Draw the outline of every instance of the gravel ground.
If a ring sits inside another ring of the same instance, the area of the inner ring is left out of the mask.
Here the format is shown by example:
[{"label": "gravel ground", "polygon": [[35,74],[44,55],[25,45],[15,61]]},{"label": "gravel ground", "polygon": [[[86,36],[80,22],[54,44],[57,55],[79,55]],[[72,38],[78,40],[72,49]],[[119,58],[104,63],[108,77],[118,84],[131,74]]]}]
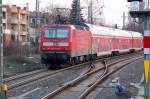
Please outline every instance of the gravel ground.
[{"label": "gravel ground", "polygon": [[42,79],[38,81],[36,81],[30,84],[14,89],[9,91],[8,93],[8,97],[10,98],[21,99],[21,98],[28,99],[40,99],[42,96],[47,94],[55,89],[59,87],[64,83],[76,78],[77,77],[87,70],[89,68],[86,64],[86,66],[82,66],[75,69],[59,73],[53,76],[51,76],[48,80],[48,78],[43,81]]},{"label": "gravel ground", "polygon": [[[140,83],[141,77],[142,79],[143,71],[143,59],[139,60],[131,64],[130,64],[122,70],[120,72],[116,73],[112,76],[102,85],[97,87],[97,89],[94,89],[96,90],[92,92],[87,98],[88,99],[130,99],[130,97],[135,97],[137,95],[138,91],[138,89],[137,88],[130,85],[130,83]],[[127,88],[128,92],[127,93],[122,95],[123,96],[117,96],[114,91],[114,88],[110,87],[109,85],[113,78],[114,79],[115,77],[119,77],[120,79],[120,83]]]},{"label": "gravel ground", "polygon": [[[82,66],[82,67],[68,71],[56,74],[57,75],[51,76],[48,80],[48,78],[43,81],[42,80],[42,79],[38,81],[33,82],[30,84],[14,89],[9,91],[8,94],[9,99],[29,99],[39,99],[43,96],[51,92],[62,85],[64,83],[74,79],[85,72],[88,68],[88,66]],[[120,97],[118,98],[114,93],[112,88],[108,88],[108,83],[112,81],[111,80],[117,76],[118,77],[120,77],[121,84],[122,84],[125,86],[129,86],[130,83],[137,83],[140,81],[143,71],[143,60],[139,61],[138,61],[133,64],[129,65],[128,68],[123,69],[120,73],[117,73],[113,76],[107,81],[106,82],[103,86],[107,87],[106,88],[102,88],[102,86],[98,86],[100,87],[96,89],[95,92],[94,92],[87,97],[88,99],[129,99],[126,97]],[[129,87],[131,94],[134,93],[134,94],[137,93],[137,88],[131,87]],[[133,69],[136,67],[136,70]],[[127,72],[129,73],[126,73]],[[108,93],[110,94],[107,94]]]}]

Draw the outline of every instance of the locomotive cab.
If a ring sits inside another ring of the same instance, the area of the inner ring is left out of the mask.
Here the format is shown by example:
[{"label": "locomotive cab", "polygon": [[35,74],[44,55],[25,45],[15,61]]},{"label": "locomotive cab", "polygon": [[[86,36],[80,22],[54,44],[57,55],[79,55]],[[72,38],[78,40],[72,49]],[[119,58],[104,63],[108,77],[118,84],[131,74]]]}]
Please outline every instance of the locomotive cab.
[{"label": "locomotive cab", "polygon": [[41,43],[40,48],[42,53],[41,54],[41,62],[46,65],[50,68],[54,68],[60,65],[60,64],[64,64],[65,63],[69,60],[69,56],[70,44],[69,45],[70,39],[70,27],[68,26],[43,26],[41,31]]}]

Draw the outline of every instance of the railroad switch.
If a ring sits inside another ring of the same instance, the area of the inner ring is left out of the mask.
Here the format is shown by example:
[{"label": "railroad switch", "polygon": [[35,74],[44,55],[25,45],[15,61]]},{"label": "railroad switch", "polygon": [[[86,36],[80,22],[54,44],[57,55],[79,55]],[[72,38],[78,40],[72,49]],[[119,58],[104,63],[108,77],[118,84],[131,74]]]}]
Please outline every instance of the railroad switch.
[{"label": "railroad switch", "polygon": [[90,68],[93,69],[95,68],[95,64],[91,63],[91,64]]},{"label": "railroad switch", "polygon": [[88,71],[89,72],[94,69],[95,69],[95,64],[93,63],[91,63],[90,68]]},{"label": "railroad switch", "polygon": [[85,74],[92,71],[94,68],[95,70],[95,66],[92,62],[90,65],[90,67],[86,72]]}]

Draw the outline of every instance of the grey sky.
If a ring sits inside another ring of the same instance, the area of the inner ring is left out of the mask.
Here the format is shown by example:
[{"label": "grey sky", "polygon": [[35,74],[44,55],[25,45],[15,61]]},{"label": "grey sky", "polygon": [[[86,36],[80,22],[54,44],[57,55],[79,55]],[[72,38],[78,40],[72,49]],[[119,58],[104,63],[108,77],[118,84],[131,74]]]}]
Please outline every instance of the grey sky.
[{"label": "grey sky", "polygon": [[[105,7],[104,9],[104,13],[105,19],[107,23],[119,23],[117,24],[122,25],[122,17],[121,17],[123,13],[123,11],[127,12],[128,9],[126,5],[127,5],[127,0],[104,0]],[[29,3],[29,7],[30,11],[36,10],[35,9],[35,0],[3,0],[3,3],[6,4],[16,4],[21,6],[25,6],[24,4],[28,3],[27,2]],[[71,7],[72,0],[40,0],[40,8],[42,8],[48,5],[49,2],[53,2],[54,4],[58,4],[63,7]],[[86,3],[86,0],[83,1]],[[80,0],[82,1],[84,0]]]}]

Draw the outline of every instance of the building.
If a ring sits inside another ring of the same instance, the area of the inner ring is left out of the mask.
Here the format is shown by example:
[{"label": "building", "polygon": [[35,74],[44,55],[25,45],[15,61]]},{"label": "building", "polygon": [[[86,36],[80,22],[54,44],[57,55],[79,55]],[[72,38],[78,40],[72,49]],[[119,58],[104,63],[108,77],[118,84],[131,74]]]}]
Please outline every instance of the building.
[{"label": "building", "polygon": [[8,30],[8,26],[7,22],[8,24],[7,19],[7,7],[3,7],[2,10],[2,16],[3,14],[2,19],[3,28],[3,32],[4,36],[3,34],[4,38],[4,43],[6,46],[9,45],[10,41],[11,43],[11,34],[9,28]]},{"label": "building", "polygon": [[50,13],[46,13],[40,12],[38,14],[34,11],[32,12],[30,12],[30,17],[29,15],[30,23],[29,21],[30,27],[35,28],[36,24],[36,20],[37,22],[37,24],[43,23],[52,24],[53,22],[52,18],[50,17],[53,16],[48,14]]},{"label": "building", "polygon": [[[51,14],[48,12],[40,12],[36,13],[35,11],[31,12],[30,11],[29,18],[29,24],[30,28],[29,29],[30,37],[30,41],[32,42],[36,42],[37,39],[38,41],[39,34],[39,30],[40,24],[56,24],[56,20],[58,20],[57,16],[59,15],[66,16],[67,16],[67,12],[68,14],[70,10],[65,8],[57,8],[55,9],[56,13],[51,13]],[[38,25],[35,24],[37,23]],[[63,19],[65,19],[64,17]],[[60,23],[60,20],[59,21]]]},{"label": "building", "polygon": [[3,16],[2,20],[3,26],[4,40],[6,44],[7,42],[7,44],[11,41],[18,41],[23,42],[27,41],[27,33],[28,35],[27,28],[28,23],[27,19],[29,14],[26,7],[24,7],[22,8],[15,5],[9,6],[11,5],[3,5],[2,10]]},{"label": "building", "polygon": [[39,12],[37,16],[37,14],[34,10],[33,12],[30,12],[30,14],[29,19],[30,19],[29,23],[30,29],[29,27],[30,34],[30,38],[31,42],[36,42],[36,37],[40,36],[39,35],[39,30],[38,32],[39,28],[37,27],[36,27],[36,21],[38,25],[37,26],[41,26],[40,25],[41,23],[50,24],[51,22],[50,23],[50,18],[48,13],[45,13]]}]

